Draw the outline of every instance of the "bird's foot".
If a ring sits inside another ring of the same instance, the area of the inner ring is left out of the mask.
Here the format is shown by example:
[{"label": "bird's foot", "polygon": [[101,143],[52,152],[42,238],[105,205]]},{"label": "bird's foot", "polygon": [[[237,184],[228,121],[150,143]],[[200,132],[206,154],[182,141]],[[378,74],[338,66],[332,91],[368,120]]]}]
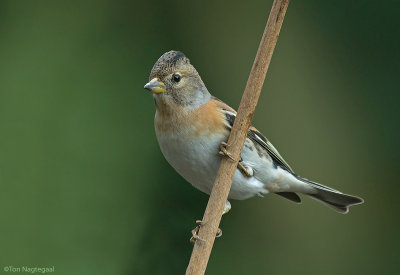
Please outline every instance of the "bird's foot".
[{"label": "bird's foot", "polygon": [[200,229],[200,227],[202,224],[203,223],[202,220],[196,220],[196,222],[197,226],[191,231],[192,235],[191,239],[190,237],[190,241],[193,245],[196,241],[207,241],[199,237],[198,233]]},{"label": "bird's foot", "polygon": [[220,153],[220,155],[228,157],[229,159],[235,162],[238,160],[235,160],[229,152],[228,152],[226,147],[229,145],[225,142],[221,142],[220,147],[219,155]]},{"label": "bird's foot", "polygon": [[250,178],[251,177],[254,175],[253,169],[251,167],[247,166],[242,163],[243,162],[242,159],[241,159],[238,164],[238,168],[242,173],[243,174],[248,177]]},{"label": "bird's foot", "polygon": [[221,141],[219,154],[224,156],[228,157],[231,161],[238,162],[238,168],[242,173],[243,174],[248,177],[252,177],[254,173],[253,174],[253,170],[251,167],[244,165],[242,159],[238,160],[240,161],[235,160],[229,152],[228,152],[226,147],[228,146],[226,142],[222,142]]},{"label": "bird's foot", "polygon": [[[200,229],[201,225],[203,225],[203,221],[201,220],[196,220],[196,224],[199,224],[191,231],[192,233],[192,238],[191,236],[190,241],[193,245],[196,241],[206,241],[206,240],[199,237],[198,233]],[[216,234],[216,238],[221,237],[222,235],[222,231],[219,227]]]},{"label": "bird's foot", "polygon": [[216,238],[218,238],[222,236],[222,231],[219,227],[216,234]]},{"label": "bird's foot", "polygon": [[231,203],[227,200],[224,207],[222,215],[226,214],[227,213],[231,210]]}]

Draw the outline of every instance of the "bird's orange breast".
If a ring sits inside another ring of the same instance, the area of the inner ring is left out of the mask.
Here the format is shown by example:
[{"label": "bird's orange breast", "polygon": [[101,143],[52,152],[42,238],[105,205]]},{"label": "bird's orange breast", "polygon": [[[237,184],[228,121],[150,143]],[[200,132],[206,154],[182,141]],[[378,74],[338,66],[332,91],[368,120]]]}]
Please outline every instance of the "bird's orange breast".
[{"label": "bird's orange breast", "polygon": [[202,105],[195,109],[192,109],[188,107],[175,104],[172,107],[170,103],[168,106],[159,106],[163,108],[158,108],[155,118],[155,129],[161,133],[173,135],[176,134],[183,134],[191,136],[201,136],[215,134],[227,134],[228,132],[224,121],[225,119],[224,115],[220,110],[219,102],[215,100],[209,100],[206,104]]}]

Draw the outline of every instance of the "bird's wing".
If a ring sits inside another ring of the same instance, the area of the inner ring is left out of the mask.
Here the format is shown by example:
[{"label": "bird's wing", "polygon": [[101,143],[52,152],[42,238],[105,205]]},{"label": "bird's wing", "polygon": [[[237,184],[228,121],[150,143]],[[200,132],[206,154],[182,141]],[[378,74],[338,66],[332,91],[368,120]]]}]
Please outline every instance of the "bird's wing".
[{"label": "bird's wing", "polygon": [[[293,169],[289,165],[283,158],[272,144],[272,143],[268,141],[266,137],[259,132],[256,128],[251,126],[248,131],[247,136],[252,142],[257,144],[267,151],[276,165],[281,167],[289,172],[294,174]],[[230,107],[218,99],[217,98],[213,98],[216,102],[218,107],[220,108],[222,113],[225,115],[226,125],[230,130],[233,125],[234,121],[236,117],[236,112]]]},{"label": "bird's wing", "polygon": [[258,144],[268,152],[268,153],[276,164],[289,172],[294,174],[293,170],[289,165],[283,158],[279,153],[277,149],[273,146],[271,142],[269,142],[265,136],[260,133],[257,129],[251,126],[249,129],[247,136],[249,139]]}]

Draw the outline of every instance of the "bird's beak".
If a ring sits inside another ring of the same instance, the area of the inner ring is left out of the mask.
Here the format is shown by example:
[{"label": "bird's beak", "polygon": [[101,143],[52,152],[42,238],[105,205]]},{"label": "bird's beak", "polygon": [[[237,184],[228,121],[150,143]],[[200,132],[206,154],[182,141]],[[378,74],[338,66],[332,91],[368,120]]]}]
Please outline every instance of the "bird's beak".
[{"label": "bird's beak", "polygon": [[164,83],[160,81],[159,80],[158,78],[154,78],[144,86],[144,88],[154,93],[159,94],[157,93],[162,93],[166,92],[166,88]]}]

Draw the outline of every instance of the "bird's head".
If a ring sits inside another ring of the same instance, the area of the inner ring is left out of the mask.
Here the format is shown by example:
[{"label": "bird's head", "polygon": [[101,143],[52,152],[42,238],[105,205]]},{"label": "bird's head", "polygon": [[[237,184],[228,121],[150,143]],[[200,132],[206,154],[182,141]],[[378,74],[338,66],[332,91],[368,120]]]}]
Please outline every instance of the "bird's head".
[{"label": "bird's head", "polygon": [[211,97],[199,75],[195,68],[191,65],[190,61],[182,52],[176,51],[170,51],[163,54],[154,65],[151,71],[148,83],[143,87],[152,92],[157,105],[158,101],[168,104],[172,102],[176,104],[195,108],[207,102]]}]

